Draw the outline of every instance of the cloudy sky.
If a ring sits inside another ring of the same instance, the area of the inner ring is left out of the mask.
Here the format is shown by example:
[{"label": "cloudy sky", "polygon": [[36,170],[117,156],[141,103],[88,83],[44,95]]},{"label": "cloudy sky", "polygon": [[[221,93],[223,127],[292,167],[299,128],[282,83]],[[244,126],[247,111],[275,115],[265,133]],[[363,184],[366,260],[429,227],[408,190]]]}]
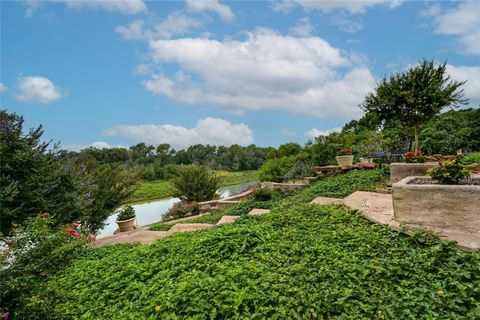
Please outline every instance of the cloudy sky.
[{"label": "cloudy sky", "polygon": [[159,1],[127,0],[109,1],[29,0],[1,2],[1,52],[0,107],[25,115],[27,126],[44,125],[47,137],[73,149],[91,145],[99,147],[126,146],[143,141],[150,144],[169,143],[180,149],[196,143],[223,145],[240,144],[277,145],[289,141],[304,143],[311,137],[337,130],[346,122],[363,115],[358,106],[367,92],[386,74],[403,70],[423,58],[448,61],[449,71],[455,79],[468,81],[464,91],[474,107],[479,107],[480,97],[480,1],[447,2],[387,0],[349,1],[315,1],[293,0],[267,1]]}]

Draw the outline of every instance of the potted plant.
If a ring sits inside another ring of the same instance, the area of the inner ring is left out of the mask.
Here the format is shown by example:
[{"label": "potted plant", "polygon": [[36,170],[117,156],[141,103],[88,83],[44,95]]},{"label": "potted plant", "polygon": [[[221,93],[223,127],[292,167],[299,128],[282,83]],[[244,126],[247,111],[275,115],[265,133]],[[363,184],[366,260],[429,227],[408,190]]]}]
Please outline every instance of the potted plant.
[{"label": "potted plant", "polygon": [[116,220],[120,232],[123,232],[131,230],[135,227],[135,209],[131,206],[129,205],[120,210]]},{"label": "potted plant", "polygon": [[353,150],[350,148],[346,148],[346,149],[338,151],[337,154],[336,158],[335,158],[337,162],[340,167],[351,167],[353,164],[353,158],[354,158],[353,154]]},{"label": "potted plant", "polygon": [[444,162],[427,170],[428,176],[415,176],[407,177],[393,185],[393,191],[392,195],[395,221],[409,224],[422,225],[459,230],[463,232],[480,232],[480,178],[469,177],[469,172],[456,160]]}]

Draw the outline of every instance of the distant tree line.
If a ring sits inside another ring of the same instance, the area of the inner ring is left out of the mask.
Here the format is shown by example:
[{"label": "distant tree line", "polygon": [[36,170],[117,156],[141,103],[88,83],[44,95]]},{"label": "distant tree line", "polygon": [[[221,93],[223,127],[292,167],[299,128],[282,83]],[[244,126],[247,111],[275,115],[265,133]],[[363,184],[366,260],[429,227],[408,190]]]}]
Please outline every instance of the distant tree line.
[{"label": "distant tree line", "polygon": [[68,151],[63,151],[63,156],[67,158],[74,158],[79,159],[83,162],[95,161],[101,164],[118,164],[123,166],[126,170],[137,173],[141,179],[147,180],[170,179],[175,172],[177,165],[188,165],[192,164],[205,166],[215,170],[241,171],[252,170],[257,170],[263,163],[269,154],[274,148],[268,148],[258,147],[254,144],[244,147],[235,144],[228,147],[224,146],[219,146],[196,144],[182,150],[175,150],[170,144],[164,143],[156,146],[139,143],[128,148],[108,148],[100,149],[92,147],[84,149],[78,152]]}]

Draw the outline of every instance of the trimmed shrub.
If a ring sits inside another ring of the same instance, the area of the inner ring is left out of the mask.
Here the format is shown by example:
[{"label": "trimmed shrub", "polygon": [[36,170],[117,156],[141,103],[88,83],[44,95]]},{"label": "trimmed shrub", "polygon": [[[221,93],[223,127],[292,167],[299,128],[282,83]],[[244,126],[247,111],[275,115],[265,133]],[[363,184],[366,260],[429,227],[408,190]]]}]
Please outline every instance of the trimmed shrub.
[{"label": "trimmed shrub", "polygon": [[206,166],[189,165],[178,167],[175,176],[170,180],[173,190],[173,195],[184,201],[208,201],[218,197],[217,192],[223,180],[223,178],[217,174],[211,171]]},{"label": "trimmed shrub", "polygon": [[188,215],[195,215],[199,214],[199,206],[197,202],[193,201],[194,202],[179,202],[173,205],[165,215],[163,216],[162,221],[168,221],[176,219],[182,218]]}]

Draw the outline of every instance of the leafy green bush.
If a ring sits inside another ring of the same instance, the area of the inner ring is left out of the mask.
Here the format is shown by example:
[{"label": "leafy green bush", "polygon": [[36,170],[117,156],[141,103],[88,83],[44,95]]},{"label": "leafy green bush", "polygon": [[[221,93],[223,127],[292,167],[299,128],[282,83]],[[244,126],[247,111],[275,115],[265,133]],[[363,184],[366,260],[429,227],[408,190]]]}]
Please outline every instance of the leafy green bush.
[{"label": "leafy green bush", "polygon": [[475,163],[480,163],[480,152],[476,152],[478,153],[472,153],[467,155],[462,158],[460,162],[465,165],[467,165]]},{"label": "leafy green bush", "polygon": [[167,221],[182,218],[190,214],[194,215],[199,214],[199,206],[197,202],[193,201],[194,202],[179,202],[174,204],[169,210],[162,218],[162,221]]},{"label": "leafy green bush", "polygon": [[150,226],[149,229],[149,230],[154,231],[167,231],[171,229],[172,226],[173,228],[173,224],[161,223],[157,223],[155,224]]},{"label": "leafy green bush", "polygon": [[267,160],[262,166],[259,170],[259,174],[258,175],[261,181],[283,182],[284,176],[292,169],[296,160],[296,156],[283,156],[285,157],[271,159]]},{"label": "leafy green bush", "polygon": [[56,274],[64,271],[71,261],[79,257],[80,253],[84,251],[86,242],[95,238],[93,234],[88,235],[87,231],[78,224],[68,227],[56,228],[54,219],[46,212],[33,218],[27,219],[24,226],[18,226],[12,231],[12,236],[4,240],[5,248],[1,248],[0,257],[0,313],[9,312],[13,319],[51,319],[50,310],[54,308],[56,297],[48,295],[46,289],[47,280]]},{"label": "leafy green bush", "polygon": [[427,175],[431,176],[433,180],[439,182],[443,184],[457,184],[463,179],[467,178],[469,175],[469,171],[465,169],[463,164],[459,163],[456,159],[451,161],[446,161],[439,163],[439,165],[431,168],[427,170]]},{"label": "leafy green bush", "polygon": [[135,209],[131,206],[129,205],[120,210],[118,215],[117,217],[117,221],[123,221],[135,218]]},{"label": "leafy green bush", "polygon": [[206,201],[214,199],[217,195],[217,191],[221,184],[223,179],[220,175],[210,171],[206,166],[188,165],[186,166],[179,166],[176,171],[176,175],[170,180],[173,190],[174,195],[184,201]]},{"label": "leafy green bush", "polygon": [[256,188],[258,189],[253,190],[251,194],[254,199],[260,201],[267,201],[271,199],[272,197],[272,192],[270,189],[266,188]]},{"label": "leafy green bush", "polygon": [[284,175],[284,179],[288,180],[289,179],[295,179],[299,178],[315,176],[316,174],[312,167],[314,167],[312,163],[306,162],[299,160],[297,160],[294,164],[292,168]]},{"label": "leafy green bush", "polygon": [[265,216],[244,216],[234,224],[190,233],[178,234],[155,242],[151,245],[125,244],[92,249],[83,257],[49,283],[50,289],[62,297],[51,310],[52,314],[69,315],[74,318],[95,319],[415,319],[476,319],[480,308],[480,254],[460,252],[453,243],[442,241],[429,234],[418,234],[412,237],[369,222],[360,215],[338,206],[322,206],[303,204],[292,204]]}]

